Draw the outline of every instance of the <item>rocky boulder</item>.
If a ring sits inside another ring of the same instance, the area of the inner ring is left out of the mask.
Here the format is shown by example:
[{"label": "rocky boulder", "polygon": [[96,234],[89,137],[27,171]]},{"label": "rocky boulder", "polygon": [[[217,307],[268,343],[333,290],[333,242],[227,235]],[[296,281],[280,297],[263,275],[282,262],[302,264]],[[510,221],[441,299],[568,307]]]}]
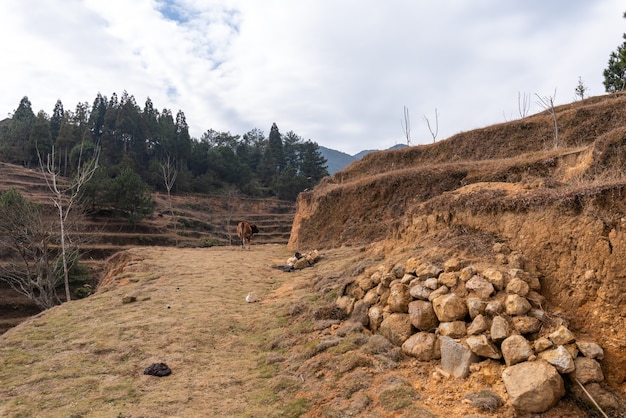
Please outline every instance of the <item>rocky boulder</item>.
[{"label": "rocky boulder", "polygon": [[489,358],[494,359],[501,359],[502,356],[497,347],[482,333],[481,335],[468,337],[465,341],[468,346],[472,352],[481,357]]},{"label": "rocky boulder", "polygon": [[467,305],[463,299],[454,294],[446,294],[433,300],[433,307],[437,317],[440,322],[449,322],[464,319],[468,313]]},{"label": "rocky boulder", "polygon": [[513,335],[503,340],[501,346],[502,354],[504,358],[506,365],[509,366],[528,360],[533,354],[532,348],[529,342],[521,335]]},{"label": "rocky boulder", "polygon": [[409,316],[408,314],[396,313],[392,313],[382,321],[379,328],[382,335],[395,345],[400,347],[412,334],[412,327]]},{"label": "rocky boulder", "polygon": [[556,404],[564,395],[565,391],[563,379],[554,367],[544,360],[525,362],[508,367],[503,371],[502,376],[511,404],[518,410],[522,412],[533,413],[542,413],[546,411]]},{"label": "rocky boulder", "polygon": [[418,300],[410,303],[409,302],[408,309],[411,324],[420,331],[430,331],[437,328],[439,321],[435,313],[432,303],[426,301]]},{"label": "rocky boulder", "polygon": [[444,370],[457,378],[464,378],[468,376],[470,372],[470,365],[478,361],[480,359],[471,350],[456,342],[451,337],[441,337],[440,339],[441,349],[441,365]]},{"label": "rocky boulder", "polygon": [[408,312],[408,304],[412,301],[412,297],[409,292],[409,288],[405,285],[398,282],[391,284],[390,293],[388,298],[387,303],[391,312],[406,313]]},{"label": "rocky boulder", "polygon": [[574,360],[568,350],[563,346],[559,346],[556,348],[543,351],[538,355],[539,358],[545,360],[555,367],[559,373],[569,373],[575,371],[575,365]]},{"label": "rocky boulder", "polygon": [[440,358],[441,356],[438,340],[435,334],[426,332],[419,332],[414,334],[402,344],[402,352],[421,361],[428,361]]}]

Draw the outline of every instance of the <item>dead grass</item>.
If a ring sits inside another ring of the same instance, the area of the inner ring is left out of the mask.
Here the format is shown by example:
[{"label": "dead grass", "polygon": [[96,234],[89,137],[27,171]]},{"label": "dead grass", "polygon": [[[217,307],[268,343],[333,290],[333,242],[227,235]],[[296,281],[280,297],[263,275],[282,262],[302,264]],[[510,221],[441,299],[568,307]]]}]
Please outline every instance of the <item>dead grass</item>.
[{"label": "dead grass", "polygon": [[[176,261],[164,256],[169,249],[140,249],[132,251],[142,264],[119,274],[116,279],[123,286],[111,286],[109,291],[54,308],[3,335],[0,349],[2,361],[0,399],[0,416],[38,416],[43,410],[60,416],[101,414],[111,416],[123,413],[134,416],[156,416],[150,404],[159,406],[161,416],[193,416],[200,410],[230,413],[263,406],[268,400],[264,397],[259,398],[260,406],[245,399],[240,390],[253,387],[257,381],[275,375],[259,367],[254,354],[262,349],[266,330],[276,326],[277,308],[270,303],[246,304],[244,298],[248,291],[256,291],[263,299],[282,283],[269,268],[268,255],[288,256],[278,248],[256,249],[246,253],[236,250],[178,250]],[[173,370],[172,376],[160,379],[142,375],[143,369],[152,363],[166,361]],[[129,293],[138,295],[137,303],[123,304],[122,297]],[[228,251],[238,263],[219,262]],[[248,268],[259,273],[256,280],[249,280]]]}]

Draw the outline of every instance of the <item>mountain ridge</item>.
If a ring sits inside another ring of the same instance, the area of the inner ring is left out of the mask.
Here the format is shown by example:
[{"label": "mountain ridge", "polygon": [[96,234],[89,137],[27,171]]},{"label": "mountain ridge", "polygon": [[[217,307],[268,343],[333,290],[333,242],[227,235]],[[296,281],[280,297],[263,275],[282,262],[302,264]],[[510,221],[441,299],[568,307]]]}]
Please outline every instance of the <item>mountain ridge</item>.
[{"label": "mountain ridge", "polygon": [[[321,154],[327,161],[327,168],[329,175],[332,175],[346,167],[355,161],[359,160],[366,155],[370,153],[380,151],[376,149],[363,150],[356,154],[352,155],[347,153],[322,146],[319,146],[319,150]],[[397,144],[385,150],[392,150],[404,148],[408,145],[402,144]]]}]

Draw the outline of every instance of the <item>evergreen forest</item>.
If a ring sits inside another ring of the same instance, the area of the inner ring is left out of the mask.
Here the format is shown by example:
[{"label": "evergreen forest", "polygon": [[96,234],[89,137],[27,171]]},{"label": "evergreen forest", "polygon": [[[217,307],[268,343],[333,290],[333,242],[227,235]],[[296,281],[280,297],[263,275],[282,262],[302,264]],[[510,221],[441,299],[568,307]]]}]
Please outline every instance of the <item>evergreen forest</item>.
[{"label": "evergreen forest", "polygon": [[191,138],[184,113],[181,109],[174,115],[170,109],[157,110],[149,97],[142,108],[136,102],[135,98],[124,91],[120,97],[115,92],[108,98],[98,93],[91,106],[86,102],[78,103],[74,110],[65,110],[61,100],[57,101],[51,115],[42,110],[35,114],[27,96],[23,97],[11,117],[0,121],[0,161],[38,169],[46,159],[51,159],[60,175],[70,177],[74,176],[82,161],[97,153],[99,167],[83,193],[88,205],[97,212],[123,204],[123,193],[132,193],[136,198],[152,191],[170,191],[176,193],[220,194],[233,192],[252,197],[269,197],[294,201],[301,191],[311,188],[327,175],[326,161],[319,151],[317,143],[302,138],[292,131],[282,134],[274,122],[267,137],[261,129],[253,129],[241,136],[209,129],[199,138]]}]

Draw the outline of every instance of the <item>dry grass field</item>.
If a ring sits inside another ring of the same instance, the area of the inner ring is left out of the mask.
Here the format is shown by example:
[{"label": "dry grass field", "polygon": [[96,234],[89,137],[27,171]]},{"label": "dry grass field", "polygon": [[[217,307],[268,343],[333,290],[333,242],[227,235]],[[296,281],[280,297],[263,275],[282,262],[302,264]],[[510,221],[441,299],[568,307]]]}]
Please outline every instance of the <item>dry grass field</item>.
[{"label": "dry grass field", "polygon": [[[116,256],[109,266],[112,272],[97,294],[84,300],[74,301],[49,310],[0,336],[0,417],[131,417],[280,416],[282,412],[298,407],[297,397],[284,399],[272,388],[273,366],[266,365],[265,356],[272,341],[289,333],[284,315],[290,302],[296,297],[291,275],[272,268],[271,264],[284,264],[288,254],[283,246],[265,245],[246,251],[230,247],[202,249],[137,248]],[[173,370],[170,376],[160,378],[143,374],[144,369],[154,362],[165,362]],[[245,296],[253,291],[261,301],[257,303],[246,303]],[[123,303],[124,296],[136,297],[136,302]]]}]

